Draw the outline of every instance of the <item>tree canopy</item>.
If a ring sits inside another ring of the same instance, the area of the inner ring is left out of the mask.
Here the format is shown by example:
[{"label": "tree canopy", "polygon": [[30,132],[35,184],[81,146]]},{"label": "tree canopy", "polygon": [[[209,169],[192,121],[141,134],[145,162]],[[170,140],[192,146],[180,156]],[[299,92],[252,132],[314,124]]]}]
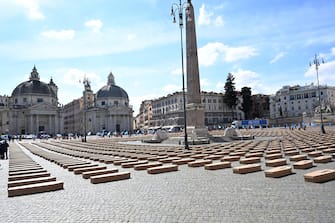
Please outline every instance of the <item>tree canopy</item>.
[{"label": "tree canopy", "polygon": [[244,112],[246,120],[251,118],[252,102],[252,97],[251,88],[249,87],[243,87],[241,90],[242,99],[243,99],[241,110]]},{"label": "tree canopy", "polygon": [[[228,73],[228,74],[224,88],[225,92],[223,100],[232,111],[232,115],[234,114],[233,111],[237,104],[237,93],[235,89],[235,84],[234,82],[235,78],[232,73]],[[231,117],[234,119],[234,116]]]}]

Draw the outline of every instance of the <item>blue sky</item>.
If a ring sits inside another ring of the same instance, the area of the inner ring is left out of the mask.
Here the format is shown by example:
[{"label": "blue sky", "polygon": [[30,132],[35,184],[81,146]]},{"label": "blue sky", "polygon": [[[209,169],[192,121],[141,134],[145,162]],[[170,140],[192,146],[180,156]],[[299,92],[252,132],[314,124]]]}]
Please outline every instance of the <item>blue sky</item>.
[{"label": "blue sky", "polygon": [[[175,0],[126,0],[122,1],[110,0],[0,0],[0,71],[1,75],[0,94],[10,95],[15,87],[20,83],[27,80],[34,65],[36,65],[42,81],[49,82],[51,76],[58,86],[60,103],[65,104],[82,96],[83,84],[79,82],[86,75],[91,82],[92,89],[96,92],[107,83],[108,73],[113,72],[116,83],[127,91],[136,115],[142,100],[157,98],[182,89],[180,46],[180,31],[178,25],[172,23],[170,12],[172,3],[179,2]],[[316,83],[315,67],[310,68],[309,63],[316,53],[326,61],[319,68],[320,83],[335,86],[335,1],[325,0],[193,0],[195,13],[201,85],[201,90],[208,91],[222,92],[229,71],[234,75],[237,89],[247,86],[251,87],[253,93],[273,94],[284,85],[302,85]]]}]

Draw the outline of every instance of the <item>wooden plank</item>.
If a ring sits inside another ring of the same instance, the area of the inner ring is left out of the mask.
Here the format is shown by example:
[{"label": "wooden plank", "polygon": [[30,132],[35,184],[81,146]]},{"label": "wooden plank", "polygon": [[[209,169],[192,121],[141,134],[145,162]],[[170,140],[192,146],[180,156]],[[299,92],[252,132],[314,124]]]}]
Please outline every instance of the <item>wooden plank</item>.
[{"label": "wooden plank", "polygon": [[100,175],[90,177],[91,183],[95,184],[108,182],[117,181],[121,180],[130,179],[130,172],[115,172],[117,173],[113,173]]},{"label": "wooden plank", "polygon": [[284,166],[281,166],[272,168],[268,170],[265,170],[265,175],[266,177],[270,177],[277,178],[285,176],[292,174],[292,167],[288,165]]},{"label": "wooden plank", "polygon": [[245,165],[239,166],[233,168],[233,173],[242,174],[250,173],[252,172],[261,171],[261,165],[259,164],[249,164]]},{"label": "wooden plank", "polygon": [[309,182],[322,183],[333,180],[335,180],[335,169],[323,169],[319,170],[305,174],[304,177],[305,181]]},{"label": "wooden plank", "polygon": [[147,173],[152,174],[166,173],[167,172],[178,171],[178,165],[170,164],[169,165],[165,165],[161,166],[153,167],[147,169]]},{"label": "wooden plank", "polygon": [[303,160],[293,163],[294,170],[295,169],[308,169],[313,167],[313,161],[311,160]]},{"label": "wooden plank", "polygon": [[189,162],[188,165],[190,167],[199,167],[212,163],[212,160],[195,160],[197,161]]},{"label": "wooden plank", "polygon": [[136,170],[145,170],[152,167],[162,166],[163,164],[160,162],[153,162],[151,163],[139,165],[135,165],[134,168]]},{"label": "wooden plank", "polygon": [[225,161],[221,162],[214,163],[208,164],[207,164],[203,167],[207,170],[215,170],[227,168],[231,168],[231,162]]},{"label": "wooden plank", "polygon": [[87,167],[75,169],[74,169],[73,173],[77,175],[78,174],[80,174],[84,172],[99,170],[103,170],[107,168],[106,166],[94,166],[92,167]]},{"label": "wooden plank", "polygon": [[56,177],[48,176],[50,177],[44,177],[28,179],[13,181],[8,182],[8,188],[13,187],[26,185],[38,183],[53,181],[56,181]]},{"label": "wooden plank", "polygon": [[325,156],[321,156],[314,158],[314,162],[317,163],[325,163],[332,162],[332,156],[330,155],[323,155]]},{"label": "wooden plank", "polygon": [[93,176],[95,176],[107,174],[114,173],[118,172],[118,169],[116,168],[112,168],[114,169],[107,169],[97,170],[85,172],[82,173],[82,175],[84,179],[88,179]]},{"label": "wooden plank", "polygon": [[59,190],[63,189],[63,182],[61,181],[53,181],[49,182],[46,182],[28,185],[14,187],[8,188],[8,197],[9,197],[32,194],[46,192]]},{"label": "wooden plank", "polygon": [[28,174],[16,176],[10,176],[8,177],[8,181],[14,181],[28,179],[35,178],[46,177],[50,176],[50,173],[46,172],[47,173],[38,173]]},{"label": "wooden plank", "polygon": [[287,160],[283,158],[278,158],[280,159],[266,160],[265,165],[271,167],[275,167],[282,166],[287,164]]}]

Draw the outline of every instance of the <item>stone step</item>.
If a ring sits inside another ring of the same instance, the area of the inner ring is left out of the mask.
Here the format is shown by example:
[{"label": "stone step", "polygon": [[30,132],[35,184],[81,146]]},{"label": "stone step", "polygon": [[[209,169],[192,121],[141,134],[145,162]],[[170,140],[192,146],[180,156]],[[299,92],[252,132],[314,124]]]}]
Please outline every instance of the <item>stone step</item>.
[{"label": "stone step", "polygon": [[265,175],[266,177],[270,177],[277,178],[285,176],[292,174],[292,167],[288,165],[286,166],[281,166],[272,168],[268,170],[265,170]]},{"label": "stone step", "polygon": [[304,177],[305,181],[310,182],[321,183],[333,180],[335,180],[335,169],[323,169],[319,170],[305,174]]},{"label": "stone step", "polygon": [[282,166],[287,164],[287,160],[283,158],[278,158],[280,159],[266,160],[265,165],[271,167],[275,167]]},{"label": "stone step", "polygon": [[261,162],[261,158],[259,157],[250,157],[248,158],[244,158],[240,159],[239,163],[240,162],[242,164],[248,164],[259,163]]},{"label": "stone step", "polygon": [[314,158],[314,162],[317,163],[325,163],[332,162],[332,156],[328,155],[323,155],[325,156],[321,156]]},{"label": "stone step", "polygon": [[245,165],[239,166],[233,168],[233,173],[242,174],[244,174],[254,172],[261,171],[261,165],[259,164],[249,164]]},{"label": "stone step", "polygon": [[222,162],[213,163],[209,164],[207,164],[203,167],[207,170],[215,170],[227,168],[231,168],[231,162],[226,161],[222,161]]},{"label": "stone step", "polygon": [[307,160],[307,155],[303,154],[298,154],[300,155],[294,155],[290,157],[290,161],[295,161],[293,162],[303,160]]},{"label": "stone step", "polygon": [[178,165],[170,164],[169,165],[165,165],[161,166],[153,167],[147,169],[147,173],[152,174],[166,173],[167,172],[178,171]]},{"label": "stone step", "polygon": [[73,173],[77,175],[78,174],[83,174],[81,173],[86,172],[100,170],[104,170],[108,167],[104,166],[95,166],[91,167],[87,167],[75,169],[74,169]]},{"label": "stone step", "polygon": [[90,177],[90,179],[91,183],[95,184],[108,182],[117,181],[121,180],[130,179],[130,172],[114,172],[116,173],[112,173],[100,175]]},{"label": "stone step", "polygon": [[53,181],[56,181],[56,177],[48,176],[50,177],[44,177],[28,179],[13,181],[8,182],[8,188],[13,187],[26,185],[38,183]]},{"label": "stone step", "polygon": [[69,166],[68,169],[70,171],[74,171],[76,169],[85,168],[98,166],[98,164],[94,164],[90,163],[91,164],[83,164],[79,165]]},{"label": "stone step", "polygon": [[18,171],[14,171],[16,172],[9,171],[9,176],[14,176],[23,175],[37,173],[41,173],[48,172],[44,169],[40,169],[38,170],[30,170]]},{"label": "stone step", "polygon": [[118,169],[116,168],[112,168],[114,169],[107,169],[97,170],[85,172],[82,173],[82,175],[84,179],[88,179],[93,176],[96,176],[106,174],[114,173],[118,172]]},{"label": "stone step", "polygon": [[163,164],[160,162],[152,162],[152,163],[137,165],[134,166],[134,169],[137,170],[145,170],[152,167],[162,166]]},{"label": "stone step", "polygon": [[28,185],[19,186],[15,187],[8,188],[8,197],[9,197],[32,194],[46,192],[59,190],[63,189],[63,182],[61,181],[53,181],[49,182],[46,182]]},{"label": "stone step", "polygon": [[50,176],[50,173],[46,172],[44,173],[38,173],[28,174],[16,176],[9,176],[8,179],[9,183],[11,181],[23,180],[26,179],[38,178],[42,177],[46,177]]},{"label": "stone step", "polygon": [[311,160],[300,160],[302,161],[298,161],[294,163],[293,164],[294,169],[308,169],[313,167],[313,161]]},{"label": "stone step", "polygon": [[190,167],[199,167],[212,163],[212,160],[195,160],[197,161],[189,162],[188,165]]},{"label": "stone step", "polygon": [[181,159],[172,161],[172,164],[181,165],[187,164],[191,162],[195,161],[195,158],[185,158]]}]

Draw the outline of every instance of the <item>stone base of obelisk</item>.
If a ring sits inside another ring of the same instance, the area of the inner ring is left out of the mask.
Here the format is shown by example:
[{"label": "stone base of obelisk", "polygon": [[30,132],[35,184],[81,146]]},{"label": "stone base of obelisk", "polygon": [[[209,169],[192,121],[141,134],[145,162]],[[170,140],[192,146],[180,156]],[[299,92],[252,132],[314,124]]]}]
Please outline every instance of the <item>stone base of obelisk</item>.
[{"label": "stone base of obelisk", "polygon": [[204,106],[201,104],[188,104],[187,107],[187,126],[188,140],[189,144],[207,144],[210,142],[209,137],[208,129],[205,127],[204,122]]}]

